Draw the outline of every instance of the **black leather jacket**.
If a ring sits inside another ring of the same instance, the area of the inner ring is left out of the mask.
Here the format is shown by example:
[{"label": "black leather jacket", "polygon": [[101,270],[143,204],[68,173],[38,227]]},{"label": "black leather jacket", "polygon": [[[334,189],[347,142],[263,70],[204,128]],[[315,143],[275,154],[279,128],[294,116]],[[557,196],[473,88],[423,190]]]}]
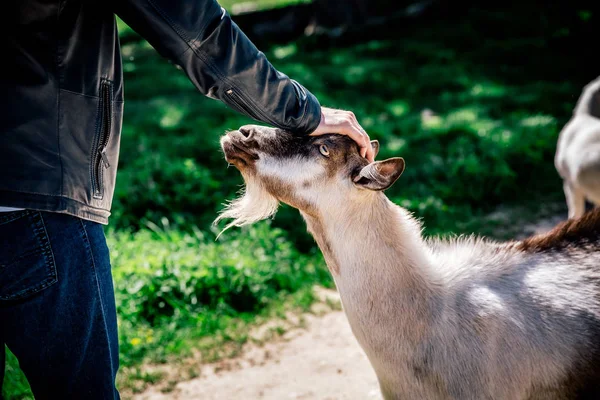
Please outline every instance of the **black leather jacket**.
[{"label": "black leather jacket", "polygon": [[220,100],[236,110],[268,124],[300,134],[308,134],[318,127],[321,117],[319,104],[313,95],[300,85],[277,71],[239,29],[215,0],[6,0],[0,20],[1,65],[0,84],[0,205],[66,213],[101,223],[107,223],[113,195],[118,158],[123,106],[122,68],[115,13],[147,40],[163,55],[181,67],[196,87],[206,95]]}]

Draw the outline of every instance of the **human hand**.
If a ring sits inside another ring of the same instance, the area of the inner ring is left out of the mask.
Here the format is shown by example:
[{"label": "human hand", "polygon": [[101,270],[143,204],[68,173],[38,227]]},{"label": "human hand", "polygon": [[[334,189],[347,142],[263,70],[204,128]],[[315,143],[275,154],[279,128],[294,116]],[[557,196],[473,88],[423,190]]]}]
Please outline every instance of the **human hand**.
[{"label": "human hand", "polygon": [[321,110],[321,120],[319,125],[315,131],[309,135],[316,136],[326,134],[336,134],[347,135],[359,145],[361,156],[365,157],[370,162],[374,162],[374,152],[371,145],[369,136],[363,128],[359,124],[354,114],[350,111],[345,111],[322,107]]}]

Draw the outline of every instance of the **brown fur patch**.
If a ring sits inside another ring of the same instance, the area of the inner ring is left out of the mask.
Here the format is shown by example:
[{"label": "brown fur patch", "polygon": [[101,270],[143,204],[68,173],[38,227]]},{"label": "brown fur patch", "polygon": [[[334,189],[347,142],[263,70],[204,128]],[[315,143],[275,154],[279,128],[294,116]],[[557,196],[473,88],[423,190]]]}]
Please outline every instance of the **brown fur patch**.
[{"label": "brown fur patch", "polygon": [[260,176],[259,178],[263,183],[268,192],[280,201],[309,214],[314,214],[316,210],[315,206],[309,202],[302,199],[295,195],[295,191],[292,185],[281,181],[279,179],[267,176]]},{"label": "brown fur patch", "polygon": [[580,247],[586,245],[594,245],[600,247],[600,208],[597,208],[585,214],[580,219],[571,219],[563,222],[547,233],[533,236],[520,242],[516,243],[516,248],[522,251],[529,252],[541,252],[553,250],[561,250],[570,247]]},{"label": "brown fur patch", "polygon": [[328,178],[334,179],[340,171],[345,171],[349,174],[354,170],[359,170],[368,164],[367,160],[360,156],[359,150],[357,145],[353,140],[346,136],[338,135],[326,135],[316,139],[314,143],[316,145],[324,144],[329,146],[330,153],[328,157],[322,160],[326,169]]}]

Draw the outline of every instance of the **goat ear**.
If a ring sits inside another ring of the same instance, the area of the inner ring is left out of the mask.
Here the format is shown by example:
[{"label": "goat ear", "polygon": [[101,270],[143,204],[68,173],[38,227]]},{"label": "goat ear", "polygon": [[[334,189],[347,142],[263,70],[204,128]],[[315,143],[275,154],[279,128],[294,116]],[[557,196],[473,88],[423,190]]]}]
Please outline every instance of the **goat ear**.
[{"label": "goat ear", "polygon": [[353,180],[356,185],[363,188],[371,190],[383,190],[387,189],[398,179],[405,169],[405,163],[404,158],[396,157],[385,160],[373,162],[365,166]]},{"label": "goat ear", "polygon": [[376,157],[379,151],[380,147],[379,142],[376,140],[372,140],[370,141],[374,154],[374,158]]}]

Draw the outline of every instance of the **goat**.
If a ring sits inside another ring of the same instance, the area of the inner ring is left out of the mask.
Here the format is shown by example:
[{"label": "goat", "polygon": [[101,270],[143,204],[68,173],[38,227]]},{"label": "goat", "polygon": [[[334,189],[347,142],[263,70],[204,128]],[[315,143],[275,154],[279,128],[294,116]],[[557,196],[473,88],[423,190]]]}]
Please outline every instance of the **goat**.
[{"label": "goat", "polygon": [[[246,192],[226,208],[217,219],[234,218],[228,227],[242,225],[273,215],[280,201],[299,209],[323,254],[340,294],[343,308],[353,332],[375,370],[384,399],[511,399],[600,399],[600,221],[600,211],[588,213],[583,219],[567,221],[547,234],[516,242],[501,243],[474,237],[443,240],[422,238],[420,223],[406,210],[392,203],[384,193],[402,174],[406,163],[400,157],[370,163],[359,155],[357,145],[346,136],[336,135],[298,137],[278,129],[255,126],[245,126],[222,137],[221,144],[226,160],[240,171],[246,183]],[[380,145],[374,140],[372,144],[376,154]]]},{"label": "goat", "polygon": [[563,181],[563,186],[567,202],[569,218],[578,218],[585,212],[585,203],[586,199],[600,207],[600,77],[585,86],[574,110],[572,117],[562,130],[559,136],[555,158],[555,166]]}]

